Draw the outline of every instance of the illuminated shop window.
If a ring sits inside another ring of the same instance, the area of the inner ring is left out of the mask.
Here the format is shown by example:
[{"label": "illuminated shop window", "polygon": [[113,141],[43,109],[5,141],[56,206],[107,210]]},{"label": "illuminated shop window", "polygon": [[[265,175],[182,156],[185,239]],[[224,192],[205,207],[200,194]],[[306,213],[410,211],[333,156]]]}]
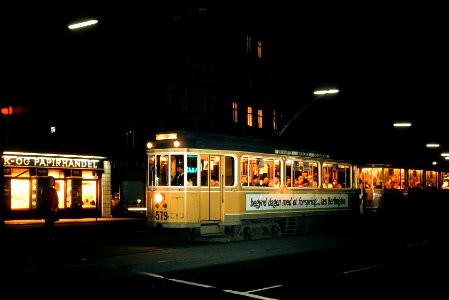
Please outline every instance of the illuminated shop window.
[{"label": "illuminated shop window", "polygon": [[11,209],[26,209],[30,208],[30,181],[27,179],[11,179]]},{"label": "illuminated shop window", "polygon": [[94,181],[83,180],[82,183],[82,207],[85,208],[92,208],[96,207],[97,195],[97,183],[98,182]]}]

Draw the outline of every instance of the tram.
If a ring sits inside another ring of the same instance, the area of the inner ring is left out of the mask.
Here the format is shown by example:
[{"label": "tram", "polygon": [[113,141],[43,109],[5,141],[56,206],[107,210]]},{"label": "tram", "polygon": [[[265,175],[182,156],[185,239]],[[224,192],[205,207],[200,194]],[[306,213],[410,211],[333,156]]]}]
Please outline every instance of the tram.
[{"label": "tram", "polygon": [[363,202],[363,207],[366,213],[390,213],[401,214],[410,212],[423,214],[430,213],[431,208],[442,208],[448,205],[447,201],[449,194],[449,172],[437,168],[431,169],[425,169],[406,166],[400,166],[389,164],[366,164],[358,166],[357,173],[359,178],[358,182],[364,193]]},{"label": "tram", "polygon": [[342,223],[346,216],[359,215],[362,191],[357,185],[357,167],[349,162],[333,159],[327,154],[294,149],[274,144],[274,141],[207,133],[179,131],[168,133],[159,133],[147,145],[148,166],[147,173],[146,196],[149,223],[156,227],[185,229],[193,238],[220,238],[229,241],[269,238],[306,231],[325,226],[336,228]]}]

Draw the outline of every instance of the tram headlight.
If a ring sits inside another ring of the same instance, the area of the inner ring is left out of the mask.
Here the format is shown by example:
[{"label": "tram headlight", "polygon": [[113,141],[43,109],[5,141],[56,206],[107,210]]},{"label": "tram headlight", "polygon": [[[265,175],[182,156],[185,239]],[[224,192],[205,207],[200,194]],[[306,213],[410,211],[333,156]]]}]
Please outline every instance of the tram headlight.
[{"label": "tram headlight", "polygon": [[154,200],[156,204],[161,204],[159,203],[163,202],[164,198],[165,198],[163,194],[161,193],[156,193],[154,196]]}]

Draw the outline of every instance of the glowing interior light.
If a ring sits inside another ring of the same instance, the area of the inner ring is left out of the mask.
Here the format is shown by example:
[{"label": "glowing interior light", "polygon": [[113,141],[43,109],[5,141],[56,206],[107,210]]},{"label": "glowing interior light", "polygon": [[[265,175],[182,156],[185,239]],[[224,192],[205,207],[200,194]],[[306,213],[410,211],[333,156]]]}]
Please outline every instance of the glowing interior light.
[{"label": "glowing interior light", "polygon": [[180,146],[180,142],[178,141],[174,141],[174,147],[179,147]]}]

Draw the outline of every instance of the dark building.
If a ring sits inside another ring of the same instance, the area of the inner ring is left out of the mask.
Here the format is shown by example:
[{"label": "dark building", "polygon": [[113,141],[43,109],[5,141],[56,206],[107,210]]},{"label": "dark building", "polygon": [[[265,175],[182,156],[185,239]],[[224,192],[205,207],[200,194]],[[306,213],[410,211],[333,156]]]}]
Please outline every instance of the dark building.
[{"label": "dark building", "polygon": [[230,22],[218,12],[207,8],[196,7],[182,11],[179,15],[174,15],[159,24],[160,28],[154,29],[149,21],[136,38],[140,41],[140,65],[139,70],[142,77],[132,93],[137,93],[128,103],[134,107],[132,115],[137,131],[146,130],[143,134],[135,131],[136,137],[148,137],[159,131],[165,131],[173,129],[227,133],[254,136],[271,136],[278,128],[281,116],[273,85],[271,34],[267,32],[254,30],[254,24],[238,18],[232,18],[232,26],[222,25]]},{"label": "dark building", "polygon": [[[118,193],[130,206],[139,199],[143,200],[146,171],[145,143],[157,132],[168,131],[178,129],[259,137],[273,136],[279,129],[282,117],[273,78],[273,37],[270,32],[258,27],[256,21],[240,14],[231,20],[213,7],[184,7],[175,13],[170,11],[154,20],[150,18],[141,18],[137,30],[131,31],[130,25],[121,27],[111,21],[112,16],[105,16],[105,25],[69,37],[66,32],[53,31],[54,36],[60,40],[61,46],[49,37],[45,47],[51,48],[57,44],[63,50],[68,51],[68,55],[41,53],[48,64],[33,61],[20,67],[48,67],[51,74],[48,78],[40,78],[38,74],[21,84],[17,83],[19,76],[15,66],[10,79],[11,87],[7,102],[2,102],[2,106],[25,107],[26,113],[7,116],[2,121],[4,147],[2,151],[14,151],[102,156],[111,164],[111,189],[107,191],[109,198]],[[97,198],[101,204],[109,200],[99,193]],[[89,51],[83,49],[92,46]]]}]

